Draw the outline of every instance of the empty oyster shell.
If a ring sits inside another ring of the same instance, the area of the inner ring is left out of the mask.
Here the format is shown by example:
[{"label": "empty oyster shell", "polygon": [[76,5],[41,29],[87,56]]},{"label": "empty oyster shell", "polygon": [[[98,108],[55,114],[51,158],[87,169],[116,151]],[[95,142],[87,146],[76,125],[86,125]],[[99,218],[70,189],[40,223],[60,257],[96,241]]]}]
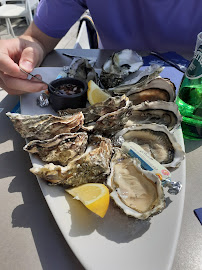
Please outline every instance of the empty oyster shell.
[{"label": "empty oyster shell", "polygon": [[134,72],[138,70],[143,64],[143,61],[141,56],[139,55],[134,51],[127,49],[126,49],[116,53],[113,53],[111,57],[104,63],[100,76],[100,81],[103,87],[107,89],[119,85],[129,74]]},{"label": "empty oyster shell", "polygon": [[121,108],[127,106],[129,106],[129,99],[124,94],[123,96],[111,97],[104,101],[90,106],[85,108],[71,109],[67,109],[58,111],[58,114],[61,116],[70,115],[81,111],[84,115],[84,123],[86,124],[97,121],[100,117],[108,113],[110,113],[116,111]]},{"label": "empty oyster shell", "polygon": [[59,117],[50,114],[36,115],[24,115],[16,113],[5,113],[10,119],[12,121],[16,131],[20,133],[23,138],[40,139],[40,140],[49,139],[59,134],[64,133],[75,132],[79,130],[82,126],[84,122],[84,117],[81,111],[78,113],[71,116]]},{"label": "empty oyster shell", "polygon": [[90,63],[88,59],[82,58],[74,58],[67,71],[67,76],[71,78],[74,78],[82,80],[87,81],[87,82],[91,80],[95,81],[97,84],[98,78],[98,76],[94,68]]},{"label": "empty oyster shell", "polygon": [[119,140],[120,135],[125,141],[131,142],[129,141],[134,142],[141,146],[144,150],[148,152],[151,156],[164,166],[167,167],[178,167],[184,158],[185,154],[180,145],[176,140],[174,135],[163,125],[153,124],[144,124],[142,125],[135,125],[124,129],[117,133],[114,140]]},{"label": "empty oyster shell", "polygon": [[52,163],[47,164],[43,166],[39,165],[34,165],[30,170],[31,172],[49,182],[59,185],[65,185],[77,186],[85,183],[92,182],[104,182],[107,176],[110,172],[109,165],[111,159],[112,149],[111,140],[100,136],[91,136],[91,142],[87,149],[85,153],[75,158],[69,162],[67,166],[63,167],[59,165],[55,165]]},{"label": "empty oyster shell", "polygon": [[165,125],[170,130],[176,129],[180,124],[182,120],[182,117],[178,109],[178,106],[173,102],[157,101],[153,101],[155,102],[144,102],[138,105],[134,105],[130,107],[131,113],[129,117],[129,119],[125,126],[126,127],[133,126],[131,125],[138,124],[148,124],[153,123]]},{"label": "empty oyster shell", "polygon": [[146,86],[140,87],[133,86],[126,94],[132,102],[135,105],[139,104],[145,101],[150,101],[163,100],[168,102],[173,101],[175,100],[176,94],[175,92],[176,88],[174,84],[170,80],[170,79],[158,77],[158,78],[151,80]]},{"label": "empty oyster shell", "polygon": [[112,191],[110,195],[118,206],[128,215],[140,219],[146,219],[150,216],[158,213],[164,209],[165,205],[165,200],[163,191],[161,183],[158,177],[154,174],[148,171],[142,170],[139,161],[131,158],[124,154],[120,148],[115,148],[115,153],[112,158],[110,166],[111,168],[111,172],[108,178],[107,184]]},{"label": "empty oyster shell", "polygon": [[46,140],[34,140],[25,145],[23,149],[28,152],[30,153],[37,154],[44,162],[61,164],[65,166],[68,162],[77,156],[83,154],[86,149],[88,137],[87,133],[83,132],[79,132],[81,133],[65,133],[57,135],[54,137],[50,139]]}]

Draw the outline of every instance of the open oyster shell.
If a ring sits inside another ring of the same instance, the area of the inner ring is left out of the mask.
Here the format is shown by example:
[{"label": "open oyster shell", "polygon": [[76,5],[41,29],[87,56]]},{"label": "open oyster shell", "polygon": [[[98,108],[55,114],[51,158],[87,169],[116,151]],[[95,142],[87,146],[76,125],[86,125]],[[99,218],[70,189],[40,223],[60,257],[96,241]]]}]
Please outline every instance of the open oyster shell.
[{"label": "open oyster shell", "polygon": [[82,80],[87,81],[87,82],[91,80],[95,81],[97,84],[98,80],[98,74],[96,73],[94,68],[90,63],[88,59],[82,58],[78,57],[80,58],[74,58],[67,71],[67,75],[68,77]]},{"label": "open oyster shell", "polygon": [[86,124],[97,121],[100,117],[112,112],[116,111],[121,108],[127,106],[129,106],[130,101],[129,100],[124,94],[123,96],[111,97],[104,101],[87,107],[85,108],[71,109],[67,109],[58,111],[58,113],[60,116],[71,115],[73,114],[81,111],[84,115],[84,123]]},{"label": "open oyster shell", "polygon": [[118,206],[128,215],[140,219],[146,219],[150,216],[158,213],[164,209],[165,205],[165,201],[164,194],[161,183],[158,177],[154,174],[148,171],[142,170],[140,164],[137,160],[131,158],[124,154],[120,148],[114,148],[115,152],[112,158],[110,166],[112,171],[108,177],[107,184],[112,191],[110,195]]},{"label": "open oyster shell", "polygon": [[147,102],[147,101],[140,104],[131,106],[130,108],[131,112],[129,119],[125,125],[126,128],[135,124],[149,124],[153,123],[160,124],[164,125],[170,130],[176,129],[181,124],[182,118],[182,117],[178,109],[178,106],[173,102],[157,101],[151,102]]},{"label": "open oyster shell", "polygon": [[112,149],[111,140],[100,136],[91,136],[91,142],[87,149],[85,153],[75,158],[69,162],[67,166],[63,167],[59,165],[55,165],[52,163],[47,164],[43,166],[35,164],[30,170],[31,172],[47,181],[57,185],[72,186],[76,186],[90,182],[104,182],[107,176],[110,172],[109,164],[111,159]]},{"label": "open oyster shell", "polygon": [[143,64],[143,61],[141,56],[136,53],[136,52],[129,49],[126,49],[116,53],[113,53],[111,57],[104,63],[100,76],[100,81],[103,87],[107,89],[119,85],[129,74],[134,72],[138,70]]},{"label": "open oyster shell", "polygon": [[153,124],[145,124],[141,125],[135,125],[124,129],[117,133],[115,137],[115,141],[119,139],[120,136],[124,141],[133,142],[137,143],[139,145],[146,151],[155,159],[165,167],[178,167],[184,158],[185,154],[180,145],[176,140],[174,135],[163,125]]},{"label": "open oyster shell", "polygon": [[170,79],[158,77],[152,80],[148,83],[145,85],[141,87],[132,86],[126,95],[129,97],[130,101],[135,105],[139,104],[145,101],[150,101],[163,100],[169,102],[174,101],[176,96],[176,91],[175,93],[176,88],[174,84],[170,80]]},{"label": "open oyster shell", "polygon": [[84,117],[81,111],[78,113],[71,116],[60,117],[49,114],[37,115],[24,115],[16,113],[5,113],[10,119],[12,121],[16,131],[20,133],[23,138],[38,139],[40,140],[49,139],[57,135],[62,133],[77,132],[83,125],[84,121]]},{"label": "open oyster shell", "polygon": [[83,154],[86,149],[87,145],[88,136],[86,132],[81,132],[79,133],[65,133],[57,135],[54,137],[50,139],[46,140],[33,140],[26,144],[23,149],[28,152],[33,154],[37,154],[44,162],[52,163],[61,164],[65,166],[71,160],[77,156]]},{"label": "open oyster shell", "polygon": [[132,88],[138,88],[146,86],[150,81],[158,77],[161,72],[163,71],[164,67],[161,66],[156,64],[152,64],[152,65],[148,67],[143,70],[139,70],[130,76],[130,79],[128,78],[122,83],[119,85],[113,88],[108,89],[109,92],[113,91],[112,92],[117,95],[125,94]]}]

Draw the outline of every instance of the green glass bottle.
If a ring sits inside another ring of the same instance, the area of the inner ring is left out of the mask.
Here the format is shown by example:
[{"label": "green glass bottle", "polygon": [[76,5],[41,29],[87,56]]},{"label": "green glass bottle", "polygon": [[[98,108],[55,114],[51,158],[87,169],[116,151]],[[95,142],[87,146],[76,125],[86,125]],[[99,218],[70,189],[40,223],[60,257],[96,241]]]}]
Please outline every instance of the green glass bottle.
[{"label": "green glass bottle", "polygon": [[[182,116],[182,126],[183,134],[184,138],[196,140],[202,139],[202,38],[200,44],[197,39],[197,46],[195,51],[194,56],[187,69],[183,77],[176,100],[179,110]],[[198,37],[202,37],[202,33],[199,33]]]}]

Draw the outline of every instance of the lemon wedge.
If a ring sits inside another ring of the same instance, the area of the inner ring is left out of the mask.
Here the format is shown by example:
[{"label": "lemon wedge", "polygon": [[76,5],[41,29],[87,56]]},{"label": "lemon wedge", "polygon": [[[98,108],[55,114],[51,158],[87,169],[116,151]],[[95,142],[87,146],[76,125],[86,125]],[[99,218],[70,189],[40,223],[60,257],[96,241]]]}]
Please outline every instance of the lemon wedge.
[{"label": "lemon wedge", "polygon": [[88,83],[88,87],[87,96],[89,103],[92,105],[96,103],[98,103],[104,101],[110,97],[112,96],[108,94],[101,89],[94,81],[90,80]]},{"label": "lemon wedge", "polygon": [[74,188],[66,189],[65,191],[71,195],[76,199],[80,200],[87,208],[99,216],[103,218],[105,215],[109,206],[110,195],[109,194],[109,190],[104,184],[96,183],[87,183]]}]

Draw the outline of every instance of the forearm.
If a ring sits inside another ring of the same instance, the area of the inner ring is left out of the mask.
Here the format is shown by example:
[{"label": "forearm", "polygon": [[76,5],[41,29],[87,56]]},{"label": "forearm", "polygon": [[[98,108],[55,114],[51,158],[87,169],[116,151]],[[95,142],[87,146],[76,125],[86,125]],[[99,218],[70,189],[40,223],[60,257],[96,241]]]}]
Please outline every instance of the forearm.
[{"label": "forearm", "polygon": [[50,52],[52,51],[60,40],[61,39],[51,37],[42,32],[34,23],[33,21],[30,26],[28,28],[23,35],[20,36],[21,39],[25,39],[30,41],[33,42],[37,42],[42,49],[43,51],[43,58]]}]

